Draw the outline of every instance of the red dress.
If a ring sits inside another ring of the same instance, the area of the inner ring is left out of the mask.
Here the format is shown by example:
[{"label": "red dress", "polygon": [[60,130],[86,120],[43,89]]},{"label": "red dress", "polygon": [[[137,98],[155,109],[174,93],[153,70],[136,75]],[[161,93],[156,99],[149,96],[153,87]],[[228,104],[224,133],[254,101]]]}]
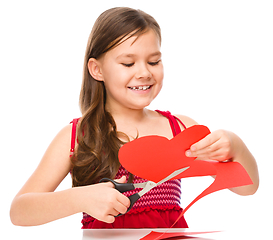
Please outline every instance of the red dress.
[{"label": "red dress", "polygon": [[[83,212],[82,227],[84,229],[99,228],[170,228],[180,215],[183,209],[180,206],[181,189],[180,180],[175,179],[166,182],[152,189],[137,201],[129,212],[121,216],[115,218],[115,222],[110,224],[99,221],[87,214]],[[174,136],[181,132],[181,130],[177,121],[181,123],[184,128],[186,128],[183,123],[169,112],[156,111],[168,118]],[[76,126],[77,120],[73,121],[71,144],[71,155],[74,151]],[[183,216],[173,227],[176,228],[187,228],[188,226]],[[121,166],[115,178],[117,179],[123,176],[129,177],[129,172]],[[134,175],[134,183],[139,183],[147,181],[147,180]],[[140,191],[142,189],[136,189],[123,193],[128,196]]]}]

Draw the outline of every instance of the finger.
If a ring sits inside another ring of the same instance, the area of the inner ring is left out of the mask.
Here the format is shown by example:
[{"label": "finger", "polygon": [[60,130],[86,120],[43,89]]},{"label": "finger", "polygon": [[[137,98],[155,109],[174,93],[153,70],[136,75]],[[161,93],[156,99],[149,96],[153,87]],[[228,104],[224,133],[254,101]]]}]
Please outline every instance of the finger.
[{"label": "finger", "polygon": [[121,183],[126,183],[127,182],[126,177],[127,176],[123,176],[119,179],[115,179],[116,182]]},{"label": "finger", "polygon": [[115,216],[116,216],[120,213],[122,213],[122,214],[126,213],[129,206],[130,206],[130,202],[129,198],[122,194],[118,192],[116,192],[115,196],[115,200],[113,201],[112,202],[110,209],[108,210],[108,214]]},{"label": "finger", "polygon": [[124,214],[127,212],[128,207],[123,204],[119,202],[117,202],[114,207],[115,213],[112,215],[117,216],[119,213]]},{"label": "finger", "polygon": [[215,143],[213,144],[208,146],[204,148],[193,151],[191,150],[187,150],[185,153],[187,157],[195,157],[202,158],[200,157],[206,158],[202,160],[205,160],[214,154],[214,152],[215,152],[219,150],[219,146]]},{"label": "finger", "polygon": [[106,209],[103,210],[104,214],[101,215],[103,216],[99,220],[110,223],[114,222],[114,217],[121,213],[124,214],[126,213],[128,208],[125,206],[120,202],[119,202],[117,198],[115,196],[115,200],[114,200],[108,205]]},{"label": "finger", "polygon": [[117,215],[110,215],[110,214],[106,216],[102,219],[97,219],[101,221],[102,221],[106,223],[113,223],[115,220],[115,216]]},{"label": "finger", "polygon": [[220,146],[216,143],[218,142],[213,143],[213,144],[199,150],[197,150],[193,152],[192,153],[197,157],[204,155],[207,155],[214,156],[214,155],[217,151],[221,150]]},{"label": "finger", "polygon": [[113,206],[108,206],[108,208],[103,210],[102,210],[100,215],[96,216],[96,220],[97,218],[100,222],[101,221],[108,223],[113,223],[115,220],[115,216],[116,216],[120,213],[114,209]]},{"label": "finger", "polygon": [[124,195],[120,193],[119,193],[117,197],[117,201],[123,205],[127,208],[129,207],[131,203],[129,198]]},{"label": "finger", "polygon": [[202,152],[201,151],[198,155],[197,153],[197,160],[210,160],[223,161],[228,160],[226,155],[225,152],[223,152],[221,148],[219,148],[213,151],[205,152],[206,151]]},{"label": "finger", "polygon": [[216,142],[220,139],[220,135],[219,137],[218,134],[212,133],[208,135],[207,136],[191,146],[190,148],[191,152],[195,152],[206,148],[210,146]]}]

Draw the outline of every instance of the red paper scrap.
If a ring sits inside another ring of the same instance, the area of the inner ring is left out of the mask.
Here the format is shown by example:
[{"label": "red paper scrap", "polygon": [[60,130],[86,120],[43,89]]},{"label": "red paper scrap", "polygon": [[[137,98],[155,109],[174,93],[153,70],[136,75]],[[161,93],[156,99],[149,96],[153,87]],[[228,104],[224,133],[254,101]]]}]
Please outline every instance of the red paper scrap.
[{"label": "red paper scrap", "polygon": [[176,237],[180,237],[192,235],[202,234],[218,232],[220,231],[216,231],[200,232],[169,232],[164,233],[160,232],[151,231],[151,233],[150,233],[144,237],[139,240],[156,240],[172,238]]}]

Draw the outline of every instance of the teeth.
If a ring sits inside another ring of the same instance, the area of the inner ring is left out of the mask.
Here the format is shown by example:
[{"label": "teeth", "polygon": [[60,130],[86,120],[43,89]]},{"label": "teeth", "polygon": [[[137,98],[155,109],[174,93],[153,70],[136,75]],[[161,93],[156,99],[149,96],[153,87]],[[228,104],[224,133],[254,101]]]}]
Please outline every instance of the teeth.
[{"label": "teeth", "polygon": [[150,86],[140,86],[138,87],[129,87],[130,89],[135,90],[146,90],[150,88]]}]

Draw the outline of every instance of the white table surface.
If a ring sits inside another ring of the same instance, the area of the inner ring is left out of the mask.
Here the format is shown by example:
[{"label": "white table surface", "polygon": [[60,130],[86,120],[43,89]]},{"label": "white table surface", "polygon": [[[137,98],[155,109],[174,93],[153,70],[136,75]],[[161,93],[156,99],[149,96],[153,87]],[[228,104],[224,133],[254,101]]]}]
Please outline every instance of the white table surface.
[{"label": "white table surface", "polygon": [[[159,231],[163,232],[168,229],[93,229],[91,230],[83,230],[83,236],[82,240],[106,239],[110,239],[114,240],[116,239],[123,240],[136,240],[141,238],[153,231],[159,232]],[[194,235],[190,235],[187,237],[176,238],[179,239],[206,240],[235,240],[240,239],[244,240],[257,239],[261,240],[266,239],[273,239],[273,237],[266,234],[259,233],[259,231],[250,231],[253,229],[247,229],[243,230],[239,229],[228,230],[224,230],[220,232],[202,234]],[[169,232],[177,232],[181,231],[192,232],[217,231],[217,229],[204,229],[200,230],[196,229],[188,229],[179,228],[175,229],[170,229]],[[175,237],[171,239],[176,239]]]},{"label": "white table surface", "polygon": [[[115,239],[124,240],[137,240],[149,234],[152,230],[157,232],[162,231],[166,231],[166,229],[96,229],[84,230],[68,227],[55,227],[50,224],[40,226],[32,227],[16,227],[14,226],[6,229],[6,228],[1,229],[2,236],[0,239],[23,240],[21,239],[36,240],[83,240],[106,239],[117,240]],[[180,239],[203,240],[265,240],[273,240],[270,227],[261,227],[257,226],[256,228],[252,227],[242,227],[238,226],[238,229],[225,229],[221,232],[196,235],[191,235],[188,237],[180,238]],[[200,231],[212,231],[223,230],[212,228],[209,229],[205,228],[201,229],[197,228],[181,229],[171,229],[170,231],[178,232],[179,231],[193,232]]]}]

